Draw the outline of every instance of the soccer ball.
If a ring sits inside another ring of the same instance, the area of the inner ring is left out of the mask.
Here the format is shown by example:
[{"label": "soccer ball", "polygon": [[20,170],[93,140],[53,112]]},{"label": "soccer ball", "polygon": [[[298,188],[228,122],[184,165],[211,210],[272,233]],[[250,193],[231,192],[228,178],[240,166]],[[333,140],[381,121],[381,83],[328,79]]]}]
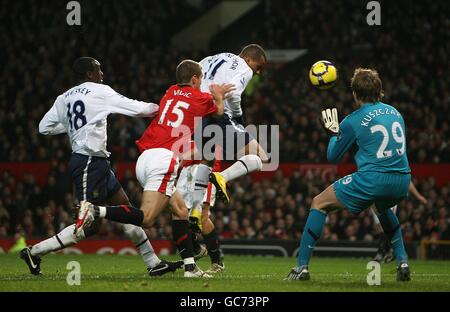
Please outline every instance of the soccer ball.
[{"label": "soccer ball", "polygon": [[323,60],[317,62],[312,65],[309,74],[309,78],[312,85],[318,88],[323,90],[331,88],[337,80],[337,69],[332,63],[328,61]]}]

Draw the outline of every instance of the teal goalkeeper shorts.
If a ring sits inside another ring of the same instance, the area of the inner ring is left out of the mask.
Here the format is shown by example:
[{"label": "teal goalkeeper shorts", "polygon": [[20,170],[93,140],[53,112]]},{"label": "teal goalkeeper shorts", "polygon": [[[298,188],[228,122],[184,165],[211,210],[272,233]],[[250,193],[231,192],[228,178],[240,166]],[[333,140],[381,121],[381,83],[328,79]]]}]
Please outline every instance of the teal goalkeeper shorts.
[{"label": "teal goalkeeper shorts", "polygon": [[379,212],[383,211],[394,206],[407,196],[411,178],[411,174],[393,173],[357,172],[356,172],[340,179],[333,184],[335,193],[338,200],[347,207],[352,214],[356,215],[374,204]]}]

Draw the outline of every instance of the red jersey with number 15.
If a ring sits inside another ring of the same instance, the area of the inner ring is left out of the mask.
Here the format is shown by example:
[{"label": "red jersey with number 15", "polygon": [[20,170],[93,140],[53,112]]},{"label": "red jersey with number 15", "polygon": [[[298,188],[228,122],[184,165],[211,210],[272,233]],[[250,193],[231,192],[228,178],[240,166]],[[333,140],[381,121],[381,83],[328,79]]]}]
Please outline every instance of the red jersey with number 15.
[{"label": "red jersey with number 15", "polygon": [[171,150],[176,154],[186,151],[183,149],[179,150],[181,145],[189,143],[194,132],[195,123],[195,118],[206,116],[217,112],[217,108],[211,95],[189,86],[172,85],[166,92],[159,105],[159,112],[141,137],[136,143],[141,153],[146,150],[152,148],[165,148]]}]

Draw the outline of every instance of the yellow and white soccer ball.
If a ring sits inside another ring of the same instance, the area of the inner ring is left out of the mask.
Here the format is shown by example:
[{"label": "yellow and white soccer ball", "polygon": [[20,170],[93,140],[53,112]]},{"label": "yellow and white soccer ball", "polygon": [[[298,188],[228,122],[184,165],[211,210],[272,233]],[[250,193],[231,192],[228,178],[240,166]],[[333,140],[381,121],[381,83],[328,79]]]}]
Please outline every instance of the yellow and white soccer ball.
[{"label": "yellow and white soccer ball", "polygon": [[335,66],[329,61],[322,60],[313,64],[309,72],[309,78],[312,85],[318,88],[323,90],[331,88],[337,80],[337,70]]}]

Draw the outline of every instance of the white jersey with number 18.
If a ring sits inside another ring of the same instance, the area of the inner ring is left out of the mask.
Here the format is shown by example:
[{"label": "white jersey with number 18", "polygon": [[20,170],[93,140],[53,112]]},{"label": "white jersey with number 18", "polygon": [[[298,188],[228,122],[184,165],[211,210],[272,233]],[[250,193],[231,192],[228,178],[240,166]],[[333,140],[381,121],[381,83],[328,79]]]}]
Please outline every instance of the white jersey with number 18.
[{"label": "white jersey with number 18", "polygon": [[105,157],[109,157],[110,153],[106,150],[107,134],[107,117],[109,114],[116,113],[134,117],[149,117],[158,112],[159,108],[157,104],[138,101],[127,98],[114,91],[110,86],[91,82],[86,82],[72,88],[58,96],[50,110],[45,115],[39,124],[39,133],[46,135],[54,135],[63,133],[67,133],[69,137],[73,152],[90,156]]}]

